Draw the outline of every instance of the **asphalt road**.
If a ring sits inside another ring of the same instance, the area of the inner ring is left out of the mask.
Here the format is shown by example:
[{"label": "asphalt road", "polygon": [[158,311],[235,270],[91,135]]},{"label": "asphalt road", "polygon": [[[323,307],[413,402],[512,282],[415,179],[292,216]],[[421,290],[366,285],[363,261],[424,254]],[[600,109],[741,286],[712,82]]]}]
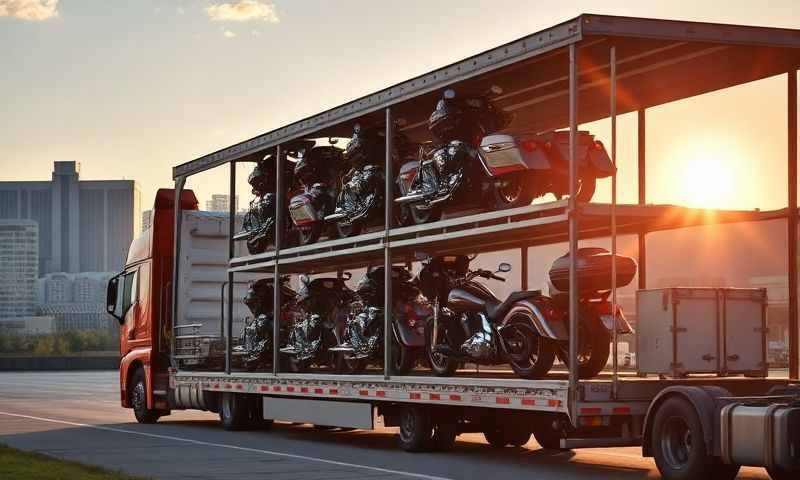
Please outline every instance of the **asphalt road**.
[{"label": "asphalt road", "polygon": [[[177,412],[154,425],[138,425],[131,411],[120,407],[116,371],[93,372],[0,372],[0,443],[142,476],[165,479],[267,478],[273,480],[304,479],[458,479],[525,478],[569,480],[581,478],[604,479],[639,479],[660,477],[652,460],[640,458],[640,448],[585,449],[568,452],[543,451],[533,440],[521,449],[492,450],[479,434],[460,435],[454,451],[447,453],[406,453],[396,448],[393,428],[374,431],[322,432],[307,426],[276,424],[271,431],[228,432],[222,429],[215,414],[194,411]],[[768,478],[762,469],[744,468],[738,478]]]}]

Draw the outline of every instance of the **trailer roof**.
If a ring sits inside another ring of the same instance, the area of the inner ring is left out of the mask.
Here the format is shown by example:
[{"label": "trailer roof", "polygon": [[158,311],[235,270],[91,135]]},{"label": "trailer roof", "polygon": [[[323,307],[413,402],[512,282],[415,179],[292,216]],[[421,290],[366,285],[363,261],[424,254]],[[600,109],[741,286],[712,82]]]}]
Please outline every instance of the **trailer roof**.
[{"label": "trailer roof", "polygon": [[427,119],[443,89],[449,86],[461,92],[483,92],[493,85],[499,85],[505,92],[494,100],[499,106],[515,115],[509,131],[539,132],[566,127],[568,118],[568,46],[575,43],[578,48],[579,87],[578,104],[579,124],[609,117],[609,47],[617,48],[617,70],[618,114],[659,105],[781,74],[800,66],[800,30],[584,14],[573,19],[406,81],[174,167],[173,178],[185,177],[231,161],[255,161],[277,145],[304,138],[350,137],[354,123],[379,123],[383,121],[383,109],[392,106],[394,118],[404,120],[402,130],[414,141],[428,141]]}]

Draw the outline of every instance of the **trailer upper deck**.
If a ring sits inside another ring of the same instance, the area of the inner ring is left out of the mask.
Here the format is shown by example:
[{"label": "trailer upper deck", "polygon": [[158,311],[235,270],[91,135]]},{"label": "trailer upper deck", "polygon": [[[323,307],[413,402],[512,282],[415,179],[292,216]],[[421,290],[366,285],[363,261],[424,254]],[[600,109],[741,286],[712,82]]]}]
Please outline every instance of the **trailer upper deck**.
[{"label": "trailer upper deck", "polygon": [[256,161],[277,145],[304,138],[350,137],[353,123],[381,123],[384,109],[391,106],[397,119],[403,119],[403,132],[415,140],[427,140],[426,120],[441,89],[447,87],[468,91],[485,91],[491,85],[500,85],[505,92],[495,102],[502,108],[516,115],[514,125],[524,125],[526,131],[540,132],[568,126],[568,47],[574,43],[580,51],[579,65],[578,124],[608,118],[608,49],[612,44],[617,50],[617,86],[619,93],[618,114],[639,110],[781,74],[800,65],[800,30],[667,20],[584,14],[570,20],[295,122],[174,167],[173,178],[182,178],[233,161]]}]

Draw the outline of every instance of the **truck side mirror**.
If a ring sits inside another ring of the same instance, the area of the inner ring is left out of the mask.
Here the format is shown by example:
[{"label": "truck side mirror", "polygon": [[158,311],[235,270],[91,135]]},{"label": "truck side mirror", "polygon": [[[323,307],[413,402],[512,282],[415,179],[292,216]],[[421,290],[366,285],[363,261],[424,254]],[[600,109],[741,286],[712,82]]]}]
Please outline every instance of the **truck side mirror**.
[{"label": "truck side mirror", "polygon": [[106,309],[107,313],[108,313],[119,321],[122,321],[122,316],[117,313],[119,283],[122,273],[113,277],[109,280],[107,288]]}]

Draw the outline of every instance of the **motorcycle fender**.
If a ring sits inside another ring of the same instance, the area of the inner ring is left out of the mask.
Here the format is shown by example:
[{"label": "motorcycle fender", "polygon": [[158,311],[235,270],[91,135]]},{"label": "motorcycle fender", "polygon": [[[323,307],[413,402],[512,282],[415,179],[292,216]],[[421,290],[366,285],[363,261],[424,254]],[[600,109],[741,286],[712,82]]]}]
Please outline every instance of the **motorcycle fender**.
[{"label": "motorcycle fender", "polygon": [[504,324],[515,314],[522,312],[528,315],[537,331],[543,337],[559,341],[568,341],[568,332],[564,323],[558,319],[551,319],[544,315],[541,309],[537,306],[535,302],[528,300],[523,300],[514,304],[501,323]]},{"label": "motorcycle fender", "polygon": [[[541,148],[523,149],[518,141],[513,136],[505,134],[493,134],[482,138],[479,156],[487,174],[492,177],[516,171],[527,170],[548,171],[551,167],[550,161],[545,153]],[[536,146],[535,142],[530,144]]]},{"label": "motorcycle fender", "polygon": [[400,323],[394,322],[394,330],[395,336],[399,343],[408,347],[425,347],[425,336],[407,325]]}]

